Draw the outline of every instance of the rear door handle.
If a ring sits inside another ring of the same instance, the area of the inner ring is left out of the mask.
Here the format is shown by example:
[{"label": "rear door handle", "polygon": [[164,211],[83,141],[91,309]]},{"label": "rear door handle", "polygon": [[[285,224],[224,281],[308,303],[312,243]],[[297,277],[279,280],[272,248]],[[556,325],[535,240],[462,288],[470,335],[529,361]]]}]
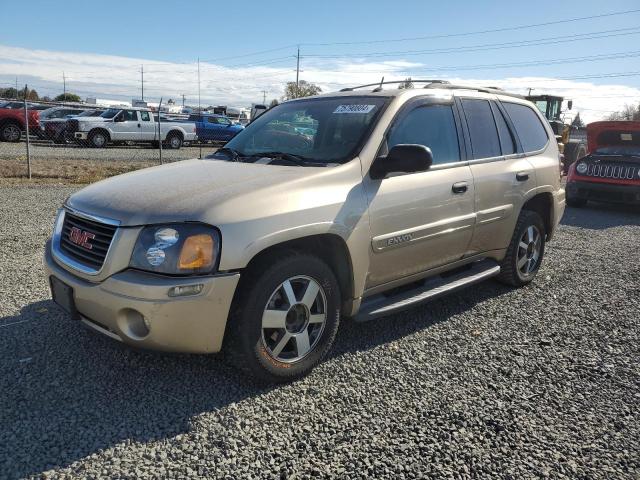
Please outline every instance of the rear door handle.
[{"label": "rear door handle", "polygon": [[529,172],[518,172],[516,175],[516,180],[522,182],[527,181],[529,178]]},{"label": "rear door handle", "polygon": [[141,128],[141,124],[139,122],[138,124],[138,128]]},{"label": "rear door handle", "polygon": [[466,182],[459,182],[452,185],[452,192],[458,194],[464,193],[467,191],[468,187],[468,183]]}]

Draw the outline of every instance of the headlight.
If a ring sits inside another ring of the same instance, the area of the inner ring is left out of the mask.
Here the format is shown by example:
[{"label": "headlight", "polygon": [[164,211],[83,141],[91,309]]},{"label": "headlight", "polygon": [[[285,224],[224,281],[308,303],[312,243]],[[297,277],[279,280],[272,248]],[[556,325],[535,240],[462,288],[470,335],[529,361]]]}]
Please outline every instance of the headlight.
[{"label": "headlight", "polygon": [[139,234],[130,262],[132,268],[153,272],[182,275],[212,273],[217,265],[220,248],[220,235],[217,229],[207,225],[195,223],[183,223],[145,227]]},{"label": "headlight", "polygon": [[582,162],[581,162],[577,164],[576,170],[577,172],[582,175],[586,173],[588,168],[586,163]]}]

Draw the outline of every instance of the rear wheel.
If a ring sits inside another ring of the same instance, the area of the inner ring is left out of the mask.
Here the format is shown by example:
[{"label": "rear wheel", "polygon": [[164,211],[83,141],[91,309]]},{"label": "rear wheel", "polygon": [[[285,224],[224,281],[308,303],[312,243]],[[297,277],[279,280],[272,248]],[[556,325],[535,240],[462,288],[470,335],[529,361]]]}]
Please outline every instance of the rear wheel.
[{"label": "rear wheel", "polygon": [[225,340],[225,354],[233,365],[243,368],[260,381],[267,383],[279,383],[293,380],[309,373],[325,356],[332,344],[339,324],[340,308],[340,290],[333,272],[323,261],[313,256],[292,253],[254,270],[256,277],[250,271],[242,283],[236,304],[237,310],[230,320],[228,336]]},{"label": "rear wheel", "polygon": [[167,144],[168,148],[177,150],[181,148],[183,143],[183,139],[182,138],[179,134],[175,133],[168,135],[166,142],[167,142]]},{"label": "rear wheel", "polygon": [[519,216],[506,256],[501,263],[501,271],[497,279],[509,285],[519,287],[531,283],[538,271],[543,259],[545,246],[546,231],[543,220],[538,213],[524,209]]},{"label": "rear wheel", "polygon": [[6,122],[0,129],[0,140],[7,142],[17,142],[20,140],[22,132],[20,127],[21,126],[14,122]]}]

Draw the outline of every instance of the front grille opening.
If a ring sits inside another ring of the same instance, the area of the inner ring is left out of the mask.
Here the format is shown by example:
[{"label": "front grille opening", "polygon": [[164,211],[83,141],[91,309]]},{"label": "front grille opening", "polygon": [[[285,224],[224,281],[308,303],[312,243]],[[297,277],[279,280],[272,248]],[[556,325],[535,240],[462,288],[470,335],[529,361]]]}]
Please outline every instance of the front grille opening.
[{"label": "front grille opening", "polygon": [[60,241],[60,249],[68,256],[74,260],[84,265],[97,271],[102,267],[117,227],[85,219],[67,212],[63,223]]}]

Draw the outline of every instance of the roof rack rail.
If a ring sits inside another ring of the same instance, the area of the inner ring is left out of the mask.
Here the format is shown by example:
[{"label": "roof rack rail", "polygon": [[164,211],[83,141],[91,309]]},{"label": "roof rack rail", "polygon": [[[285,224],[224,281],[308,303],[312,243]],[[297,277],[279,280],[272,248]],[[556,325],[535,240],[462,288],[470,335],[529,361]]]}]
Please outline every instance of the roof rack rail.
[{"label": "roof rack rail", "polygon": [[[344,92],[351,91],[362,88],[371,87],[382,87],[383,85],[394,84],[402,84],[407,82],[406,78],[405,80],[391,81],[385,81],[368,84],[351,87],[344,88],[339,91]],[[438,84],[440,85],[445,84],[449,84],[449,82],[445,80],[438,79],[416,80],[411,79],[409,82],[412,83],[417,83]]]},{"label": "roof rack rail", "polygon": [[452,84],[447,82],[447,84],[443,85],[427,85],[423,88],[437,88],[457,90],[457,89],[464,90],[471,90],[486,93],[509,96],[517,98],[526,98],[522,95],[509,92],[496,87],[490,87],[472,86],[466,85]]}]

